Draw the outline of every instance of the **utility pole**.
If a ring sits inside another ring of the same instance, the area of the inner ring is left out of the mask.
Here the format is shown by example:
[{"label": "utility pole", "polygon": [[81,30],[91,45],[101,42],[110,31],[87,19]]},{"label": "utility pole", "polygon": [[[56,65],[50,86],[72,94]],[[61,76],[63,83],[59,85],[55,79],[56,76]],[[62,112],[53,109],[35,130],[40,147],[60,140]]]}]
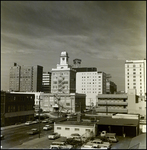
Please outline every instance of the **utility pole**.
[{"label": "utility pole", "polygon": [[39,97],[39,139],[40,137],[40,102],[41,98],[40,100],[40,94]]}]

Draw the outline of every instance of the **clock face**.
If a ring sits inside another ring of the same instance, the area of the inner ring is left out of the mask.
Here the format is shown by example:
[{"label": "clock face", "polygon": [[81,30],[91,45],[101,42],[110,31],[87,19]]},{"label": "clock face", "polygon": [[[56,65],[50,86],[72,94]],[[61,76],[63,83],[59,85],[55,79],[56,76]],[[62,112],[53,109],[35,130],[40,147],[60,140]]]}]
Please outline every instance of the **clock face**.
[{"label": "clock face", "polygon": [[62,58],[63,62],[65,59],[66,58]]}]

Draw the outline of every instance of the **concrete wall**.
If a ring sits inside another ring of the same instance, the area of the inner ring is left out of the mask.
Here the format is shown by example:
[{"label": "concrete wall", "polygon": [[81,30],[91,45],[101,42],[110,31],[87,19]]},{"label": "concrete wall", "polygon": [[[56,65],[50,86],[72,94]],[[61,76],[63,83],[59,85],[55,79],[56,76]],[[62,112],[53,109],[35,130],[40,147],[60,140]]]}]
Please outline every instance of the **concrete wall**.
[{"label": "concrete wall", "polygon": [[60,135],[65,137],[69,137],[71,134],[76,133],[80,134],[82,136],[86,136],[88,137],[91,131],[95,134],[95,127],[94,125],[92,126],[76,125],[66,124],[54,124],[54,132],[56,132],[60,134]]}]

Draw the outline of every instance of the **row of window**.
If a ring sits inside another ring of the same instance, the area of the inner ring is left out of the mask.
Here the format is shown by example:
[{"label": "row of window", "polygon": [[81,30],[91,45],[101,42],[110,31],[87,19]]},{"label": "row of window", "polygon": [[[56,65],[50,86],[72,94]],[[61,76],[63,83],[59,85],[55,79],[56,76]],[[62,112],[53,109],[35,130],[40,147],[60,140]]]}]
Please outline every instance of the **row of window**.
[{"label": "row of window", "polygon": [[85,77],[90,78],[98,78],[96,77],[101,78],[101,76],[82,76],[82,78],[87,78]]},{"label": "row of window", "polygon": [[14,112],[21,111],[32,110],[33,108],[33,106],[32,105],[28,105],[24,106],[25,105],[20,105],[14,106],[16,105],[12,105],[8,106],[8,108],[7,112]]},{"label": "row of window", "polygon": [[[136,72],[133,72],[133,74],[137,74]],[[132,74],[132,73],[127,72],[129,73],[126,74]],[[142,74],[142,72],[139,73]]]},{"label": "row of window", "polygon": [[142,65],[127,65],[128,68],[134,66],[132,67],[137,67],[138,66],[142,67]]},{"label": "row of window", "polygon": [[[80,128],[74,128],[75,131],[80,131]],[[85,129],[86,133],[87,131],[90,132],[90,129]],[[57,127],[57,130],[61,130],[61,127]],[[65,128],[65,130],[70,130],[70,128]]]},{"label": "row of window", "polygon": [[68,75],[69,73],[68,72],[64,72],[64,73],[59,72],[57,73],[52,73],[52,75]]}]

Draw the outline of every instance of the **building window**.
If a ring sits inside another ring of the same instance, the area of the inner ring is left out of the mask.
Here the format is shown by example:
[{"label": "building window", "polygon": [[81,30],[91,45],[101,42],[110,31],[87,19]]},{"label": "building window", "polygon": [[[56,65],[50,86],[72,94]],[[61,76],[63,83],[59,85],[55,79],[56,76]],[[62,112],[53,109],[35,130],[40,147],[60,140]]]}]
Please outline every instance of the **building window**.
[{"label": "building window", "polygon": [[75,128],[75,131],[79,131],[79,128]]},{"label": "building window", "polygon": [[65,128],[65,130],[70,130],[70,128]]},{"label": "building window", "polygon": [[70,103],[66,103],[66,106],[70,106]]},{"label": "building window", "polygon": [[135,65],[132,66],[135,67]]},{"label": "building window", "polygon": [[90,129],[85,129],[86,132],[90,132]]},{"label": "building window", "polygon": [[61,127],[57,127],[57,130],[61,130]]}]

